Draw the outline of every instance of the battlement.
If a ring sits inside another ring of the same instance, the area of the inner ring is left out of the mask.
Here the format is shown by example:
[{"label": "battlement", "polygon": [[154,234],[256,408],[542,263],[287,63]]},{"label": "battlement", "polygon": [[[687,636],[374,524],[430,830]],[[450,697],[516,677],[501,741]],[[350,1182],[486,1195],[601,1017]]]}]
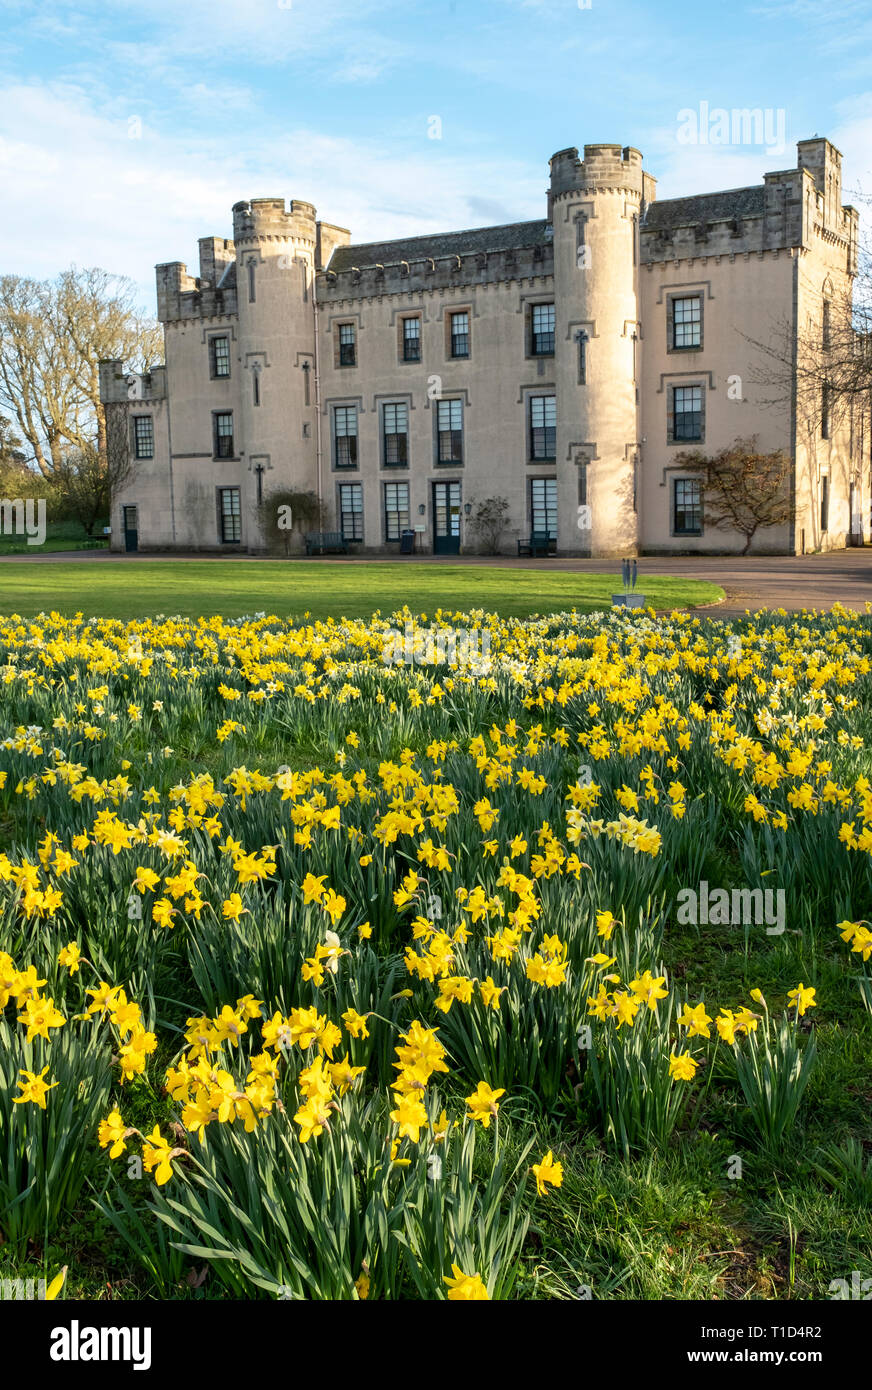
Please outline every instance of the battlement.
[{"label": "battlement", "polygon": [[[157,316],[160,323],[188,320],[233,316],[238,311],[235,281],[220,288],[214,285],[214,270],[211,281],[190,276],[184,263],[172,262],[156,266],[157,304]],[[226,272],[232,262],[227,262],[224,268]],[[220,239],[207,238],[206,241],[214,242]]]},{"label": "battlement", "polygon": [[235,246],[232,240],[215,237],[206,237],[198,239],[199,253],[200,279],[204,286],[218,287],[228,266],[235,263]]},{"label": "battlement", "polygon": [[286,207],[284,198],[260,198],[249,201],[240,201],[233,206],[234,242],[244,244],[272,238],[283,240],[308,240],[314,245],[316,238],[316,209],[311,203],[292,199]]},{"label": "battlement", "polygon": [[[816,139],[798,142],[797,167],[765,174],[760,185],[658,202],[647,210],[641,228],[643,262],[659,262],[690,257],[743,254],[807,246],[814,231],[846,244],[850,269],[856,244],[859,216],[854,208],[841,206],[840,153],[826,140]],[[811,219],[807,207],[807,193],[812,194]]]},{"label": "battlement", "polygon": [[[344,269],[320,271],[317,276],[317,294],[322,302],[336,302],[347,299],[361,299],[396,294],[419,294],[430,291],[480,286],[506,281],[553,276],[553,244],[543,237],[539,244],[519,247],[418,257],[391,262],[365,263],[359,266],[353,264]],[[348,254],[353,256],[354,248],[349,247]]]},{"label": "battlement", "polygon": [[100,399],[103,404],[120,403],[136,405],[146,402],[156,402],[167,398],[167,375],[165,365],[154,367],[150,372],[138,374],[125,370],[122,359],[106,359],[98,363]]},{"label": "battlement", "polygon": [[616,144],[603,143],[584,145],[583,159],[579,159],[578,148],[572,147],[556,152],[550,160],[549,216],[554,199],[575,191],[620,188],[637,193],[647,201],[652,201],[656,195],[656,180],[642,170],[643,156],[637,148]]}]

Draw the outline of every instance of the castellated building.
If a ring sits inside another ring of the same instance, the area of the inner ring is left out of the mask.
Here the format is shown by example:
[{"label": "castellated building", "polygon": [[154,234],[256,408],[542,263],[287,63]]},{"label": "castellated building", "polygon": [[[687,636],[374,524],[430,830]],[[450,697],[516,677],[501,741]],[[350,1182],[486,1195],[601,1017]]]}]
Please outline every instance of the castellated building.
[{"label": "castellated building", "polygon": [[129,444],[131,467],[112,505],[113,549],[264,553],[266,511],[291,490],[321,496],[325,520],[292,531],[291,551],[303,550],[302,530],[336,532],[351,554],[396,554],[411,530],[417,552],[447,554],[483,549],[471,522],[480,503],[499,496],[509,503],[500,550],[515,555],[531,541],[564,556],[739,552],[745,537],[707,525],[702,482],[676,460],[683,450],[711,452],[755,435],[762,450],[782,449],[791,461],[794,520],[756,533],[754,552],[797,553],[861,543],[870,533],[869,416],[829,419],[826,401],[810,412],[797,398],[774,406],[756,344],[799,337],[849,294],[857,260],[858,213],[841,202],[840,154],[825,138],[799,141],[796,168],[766,174],[761,185],[660,202],[639,150],[605,143],[561,150],[551,158],[547,216],[541,220],[366,244],[319,217],[309,202],[264,197],[233,206],[233,239],[201,238],[197,276],[178,261],[157,266],[158,315],[165,331],[166,363],[143,378],[129,378],[121,361],[100,364],[107,420]]}]

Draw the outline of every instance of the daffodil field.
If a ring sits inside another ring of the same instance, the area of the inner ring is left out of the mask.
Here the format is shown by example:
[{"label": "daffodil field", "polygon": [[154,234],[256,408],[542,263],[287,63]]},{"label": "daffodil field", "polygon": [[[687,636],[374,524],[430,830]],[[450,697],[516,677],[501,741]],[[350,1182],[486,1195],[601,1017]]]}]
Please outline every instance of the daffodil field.
[{"label": "daffodil field", "polygon": [[[113,1285],[116,1297],[270,1299],[825,1298],[831,1281],[872,1272],[872,1087],[867,1066],[872,1035],[872,619],[837,609],[830,614],[761,614],[733,624],[646,611],[504,619],[480,611],[292,625],[268,614],[239,620],[0,618],[0,1276],[53,1278],[66,1266],[65,1298]],[[421,659],[385,659],[392,631],[410,623]],[[461,652],[429,649],[426,634],[447,624],[471,638]]]}]

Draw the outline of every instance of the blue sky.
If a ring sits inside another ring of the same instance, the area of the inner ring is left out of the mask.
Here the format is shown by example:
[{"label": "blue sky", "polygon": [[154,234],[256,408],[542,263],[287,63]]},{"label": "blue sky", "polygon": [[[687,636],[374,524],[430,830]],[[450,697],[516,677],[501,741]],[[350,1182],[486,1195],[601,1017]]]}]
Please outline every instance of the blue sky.
[{"label": "blue sky", "polygon": [[[586,10],[573,0],[338,0],[74,0],[64,3],[0,0],[5,32],[0,65],[0,176],[5,212],[0,219],[0,271],[49,276],[73,262],[131,275],[146,309],[154,310],[153,263],[180,258],[195,270],[197,236],[230,235],[232,202],[262,195],[314,201],[322,218],[348,227],[359,241],[544,216],[549,156],[558,149],[605,141],[638,146],[663,198],[756,182],[766,170],[794,166],[796,139],[827,134],[845,154],[845,186],[872,192],[872,0],[711,5],[664,0],[593,0]],[[757,107],[783,115],[786,146],[681,144],[679,112]]]}]

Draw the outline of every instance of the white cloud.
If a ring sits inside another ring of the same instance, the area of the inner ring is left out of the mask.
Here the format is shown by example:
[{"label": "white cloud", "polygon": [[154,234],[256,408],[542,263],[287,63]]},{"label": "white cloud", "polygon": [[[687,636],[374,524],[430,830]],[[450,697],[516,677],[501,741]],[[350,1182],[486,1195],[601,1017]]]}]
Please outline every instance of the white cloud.
[{"label": "white cloud", "polygon": [[505,208],[512,221],[544,216],[545,158],[540,169],[505,157],[498,159],[484,142],[427,140],[425,127],[383,144],[299,128],[251,142],[239,137],[230,140],[223,129],[204,139],[183,127],[169,133],[150,125],[144,113],[141,139],[128,139],[128,111],[115,102],[98,107],[91,94],[73,86],[32,83],[0,91],[0,174],[11,215],[0,219],[0,265],[7,272],[49,276],[71,264],[98,265],[137,281],[146,307],[154,304],[153,265],[161,261],[184,260],[195,270],[196,239],[206,235],[231,235],[232,203],[250,197],[281,195],[313,201],[323,219],[348,227],[359,242],[483,224],[488,206]]}]

